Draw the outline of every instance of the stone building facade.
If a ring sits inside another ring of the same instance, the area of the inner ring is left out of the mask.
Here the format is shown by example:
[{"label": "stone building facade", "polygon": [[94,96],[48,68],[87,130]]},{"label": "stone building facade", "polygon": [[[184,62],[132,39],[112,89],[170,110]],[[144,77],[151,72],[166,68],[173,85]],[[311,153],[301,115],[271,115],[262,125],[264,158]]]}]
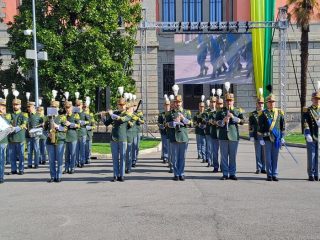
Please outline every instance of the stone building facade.
[{"label": "stone building facade", "polygon": [[[144,111],[148,111],[148,121],[153,122],[158,111],[161,111],[163,102],[163,96],[174,83],[174,33],[157,30],[147,30],[147,77],[146,73],[145,43],[143,39],[141,47],[140,36],[138,32],[137,37],[137,45],[134,58],[135,62],[135,67],[133,76],[136,81],[138,89],[138,93],[144,100]],[[298,88],[300,88],[300,31],[296,26],[290,27],[288,34],[287,67],[287,106],[286,111],[290,129],[299,126],[300,112],[300,100],[298,92]],[[311,27],[310,35],[308,93],[309,96],[314,89],[320,76],[320,68],[317,63],[320,57],[320,23],[314,22]],[[222,21],[250,21],[250,0],[235,0],[233,1],[222,1],[221,10]],[[254,110],[256,94],[254,84],[233,85],[237,106],[241,107],[247,112]],[[184,96],[184,105],[194,111],[202,93],[208,97],[210,95],[211,85],[204,85],[196,86],[186,85],[180,87],[180,94],[185,95],[185,89],[193,88],[194,96]],[[171,2],[168,0],[156,0],[152,1],[143,1],[142,4],[147,17],[146,21],[165,21],[163,14],[164,12],[163,6],[164,2]],[[278,31],[276,30],[271,51],[273,68],[273,89],[275,95],[279,97],[279,72]],[[210,3],[219,1],[207,0],[202,1],[202,21],[210,21]],[[179,1],[175,1],[175,21],[183,21],[183,4],[189,0],[183,0]],[[286,4],[282,1],[277,1],[277,7]],[[294,67],[297,75],[297,82],[294,73]],[[308,105],[311,99],[308,96]],[[149,86],[144,88],[140,86],[145,86]]]}]

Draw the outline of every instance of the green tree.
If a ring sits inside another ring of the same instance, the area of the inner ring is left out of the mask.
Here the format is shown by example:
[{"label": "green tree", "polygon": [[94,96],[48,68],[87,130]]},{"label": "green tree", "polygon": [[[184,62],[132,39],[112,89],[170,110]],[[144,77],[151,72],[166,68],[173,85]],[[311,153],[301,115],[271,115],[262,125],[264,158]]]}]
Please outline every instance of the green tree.
[{"label": "green tree", "polygon": [[[301,44],[300,42],[301,50],[301,60],[300,58],[301,64],[301,97],[300,95],[301,118],[302,120],[303,109],[306,105],[307,83],[308,62],[309,52],[309,40],[310,22],[312,17],[315,16],[315,10],[320,10],[318,0],[287,0],[289,7],[292,7],[292,11],[289,15],[290,19],[292,16],[296,21],[301,30]],[[303,124],[301,120],[301,128],[303,132]],[[319,17],[319,13],[318,15],[317,17]]]},{"label": "green tree", "polygon": [[[123,85],[127,91],[134,91],[134,81],[130,76],[132,64],[132,56],[134,52],[135,36],[140,17],[141,8],[139,4],[130,4],[130,0],[36,0],[37,41],[44,45],[44,50],[48,52],[49,61],[39,61],[39,77],[40,95],[48,101],[51,97],[51,89],[57,89],[59,99],[63,99],[63,92],[69,91],[74,100],[74,92],[79,91],[82,97],[89,96],[94,100],[96,88],[110,86],[114,94],[118,86]],[[32,29],[32,0],[24,0],[19,8],[19,15],[14,17],[14,22],[9,24],[8,32],[10,36],[8,47],[14,52],[15,63],[11,67],[19,70],[24,75],[29,75],[33,68],[33,60],[25,58],[25,49],[33,49],[32,36],[24,36],[23,31],[27,29]],[[127,23],[124,32],[119,32],[119,17]],[[26,83],[17,84],[18,91]]]}]

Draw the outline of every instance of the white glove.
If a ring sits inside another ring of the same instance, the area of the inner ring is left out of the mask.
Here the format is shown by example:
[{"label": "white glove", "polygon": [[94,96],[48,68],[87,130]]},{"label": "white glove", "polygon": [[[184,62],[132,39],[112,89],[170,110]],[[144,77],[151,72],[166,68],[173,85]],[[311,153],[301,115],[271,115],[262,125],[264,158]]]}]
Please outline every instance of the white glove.
[{"label": "white glove", "polygon": [[319,128],[320,126],[320,120],[317,120],[316,122],[318,126]]},{"label": "white glove", "polygon": [[254,140],[254,137],[250,137],[250,142],[254,142],[255,138]]},{"label": "white glove", "polygon": [[264,146],[265,145],[265,141],[263,140],[261,140],[259,141],[261,146]]},{"label": "white glove", "polygon": [[306,141],[310,143],[311,142],[313,142],[313,140],[310,134],[307,134],[306,137]]}]

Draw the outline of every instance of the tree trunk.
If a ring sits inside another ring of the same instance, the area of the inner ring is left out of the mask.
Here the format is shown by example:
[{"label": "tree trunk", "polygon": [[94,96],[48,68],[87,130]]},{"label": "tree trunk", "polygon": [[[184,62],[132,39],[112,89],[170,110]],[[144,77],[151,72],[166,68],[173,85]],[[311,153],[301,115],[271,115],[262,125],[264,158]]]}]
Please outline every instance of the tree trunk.
[{"label": "tree trunk", "polygon": [[309,35],[308,37],[309,30],[309,26],[306,28],[302,27],[301,30],[302,30],[301,37],[301,97],[300,101],[301,105],[301,124],[302,134],[303,132],[303,123],[302,119],[303,113],[303,107],[307,106],[306,105],[307,84],[307,80],[308,62],[308,58],[309,54],[308,51]]}]

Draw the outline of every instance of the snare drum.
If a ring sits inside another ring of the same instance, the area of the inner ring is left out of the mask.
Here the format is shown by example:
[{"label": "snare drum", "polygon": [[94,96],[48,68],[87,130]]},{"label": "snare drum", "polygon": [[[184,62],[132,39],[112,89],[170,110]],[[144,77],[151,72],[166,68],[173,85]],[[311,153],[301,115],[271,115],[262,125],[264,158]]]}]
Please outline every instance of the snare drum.
[{"label": "snare drum", "polygon": [[30,130],[29,133],[30,137],[32,138],[41,136],[43,133],[43,128],[34,128]]}]

